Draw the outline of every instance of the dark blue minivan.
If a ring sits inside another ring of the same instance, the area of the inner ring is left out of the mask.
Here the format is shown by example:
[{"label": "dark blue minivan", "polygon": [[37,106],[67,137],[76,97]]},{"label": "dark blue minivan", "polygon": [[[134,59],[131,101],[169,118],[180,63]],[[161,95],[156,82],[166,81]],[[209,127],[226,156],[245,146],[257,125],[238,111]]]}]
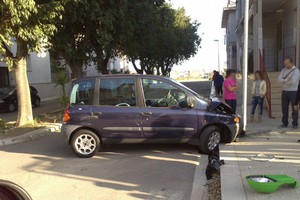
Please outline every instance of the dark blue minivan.
[{"label": "dark blue minivan", "polygon": [[182,143],[187,143],[198,145],[201,152],[206,153],[213,151],[220,142],[229,143],[235,139],[239,131],[239,116],[232,114],[231,108],[226,104],[219,101],[212,101],[208,100],[181,84],[171,79],[159,76],[143,75],[107,75],[103,76],[81,78],[73,81],[72,88],[70,92],[70,104],[65,111],[62,131],[67,137],[67,141],[71,146],[76,155],[80,157],[92,157],[96,152],[100,150],[103,144],[122,143],[155,143],[162,142],[169,143],[173,142]]}]

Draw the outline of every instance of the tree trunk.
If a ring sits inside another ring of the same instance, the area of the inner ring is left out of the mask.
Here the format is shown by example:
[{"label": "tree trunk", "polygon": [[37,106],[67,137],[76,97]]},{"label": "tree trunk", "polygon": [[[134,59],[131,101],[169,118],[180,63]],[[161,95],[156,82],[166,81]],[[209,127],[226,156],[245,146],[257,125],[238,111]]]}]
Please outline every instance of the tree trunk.
[{"label": "tree trunk", "polygon": [[156,68],[156,75],[158,75],[159,77],[160,73],[160,67],[158,65]]},{"label": "tree trunk", "polygon": [[138,74],[143,74],[143,68],[139,69],[137,67],[134,60],[132,60],[132,63],[135,69]]},{"label": "tree trunk", "polygon": [[153,75],[154,74],[154,70],[153,67],[145,67],[145,70],[146,74]]},{"label": "tree trunk", "polygon": [[98,62],[98,67],[99,71],[103,74],[108,74],[109,71],[108,71],[107,67],[110,57],[106,57],[108,58],[102,59],[102,60]]},{"label": "tree trunk", "polygon": [[73,79],[76,78],[84,77],[84,74],[82,70],[83,63],[84,62],[78,61],[70,65],[72,70],[72,77]]},{"label": "tree trunk", "polygon": [[17,95],[18,103],[18,113],[17,126],[23,126],[27,124],[32,124],[33,122],[32,106],[29,86],[27,74],[27,45],[20,40],[17,40],[17,61],[14,72],[15,72],[16,84]]},{"label": "tree trunk", "polygon": [[162,65],[161,69],[161,73],[162,71],[163,76],[167,76],[168,74],[167,67],[163,67]]}]

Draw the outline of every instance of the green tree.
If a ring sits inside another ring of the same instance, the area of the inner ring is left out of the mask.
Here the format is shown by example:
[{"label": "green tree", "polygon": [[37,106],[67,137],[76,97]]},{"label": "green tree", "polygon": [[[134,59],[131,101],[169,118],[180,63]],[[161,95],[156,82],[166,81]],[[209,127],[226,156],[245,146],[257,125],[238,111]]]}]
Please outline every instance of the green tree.
[{"label": "green tree", "polygon": [[[196,54],[200,45],[201,39],[197,33],[199,25],[197,22],[192,22],[190,18],[186,15],[185,10],[182,8],[176,10],[172,9],[170,5],[163,2],[156,4],[143,2],[143,3],[131,5],[137,10],[143,10],[143,12],[137,12],[133,14],[128,12],[126,20],[130,28],[132,29],[127,36],[122,46],[123,53],[129,58],[138,73],[154,74],[154,69],[156,69],[158,75],[167,75],[169,71],[175,64],[179,64],[183,61],[188,59]],[[135,61],[139,60],[141,68],[138,68]]]},{"label": "green tree", "polygon": [[52,49],[56,55],[65,58],[73,73],[74,77],[83,77],[82,68],[83,64],[93,62],[97,64],[100,71],[105,74],[108,73],[107,68],[107,64],[110,59],[118,54],[117,47],[119,44],[119,38],[121,34],[119,31],[119,27],[122,19],[124,5],[123,1],[117,0],[79,0],[75,1],[69,0],[64,6],[64,11],[62,19],[57,21],[57,25],[59,30],[52,39],[53,47]]},{"label": "green tree", "polygon": [[[137,73],[141,74],[145,72],[150,74],[153,73],[153,59],[151,59],[155,53],[155,47],[159,44],[156,44],[156,38],[158,33],[159,23],[159,8],[163,5],[165,1],[161,0],[151,1],[146,1],[128,0],[126,5],[126,9],[125,16],[122,23],[124,30],[122,31],[124,35],[121,39],[120,51],[125,55],[133,65]],[[140,67],[139,69],[136,63],[136,62],[140,61]]]},{"label": "green tree", "polygon": [[[18,116],[17,125],[20,126],[33,122],[32,110],[29,86],[27,75],[27,68],[26,63],[29,52],[35,52],[44,51],[46,47],[47,49],[49,36],[53,35],[56,30],[56,28],[51,21],[58,17],[62,8],[59,0],[0,0],[0,7],[0,52],[9,67],[9,69],[14,71],[16,80],[16,85],[18,100]],[[10,47],[15,43],[16,45],[16,53],[12,52]]]}]

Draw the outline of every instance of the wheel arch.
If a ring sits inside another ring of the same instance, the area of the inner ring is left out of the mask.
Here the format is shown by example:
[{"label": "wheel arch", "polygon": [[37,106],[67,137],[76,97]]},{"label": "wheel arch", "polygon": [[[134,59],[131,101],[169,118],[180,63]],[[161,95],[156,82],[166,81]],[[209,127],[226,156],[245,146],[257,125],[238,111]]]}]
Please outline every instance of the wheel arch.
[{"label": "wheel arch", "polygon": [[71,143],[73,137],[78,131],[83,130],[87,130],[91,131],[97,135],[101,143],[102,143],[102,137],[100,133],[95,129],[91,127],[83,126],[80,127],[76,129],[71,133],[69,138],[68,140],[68,144],[72,144]]},{"label": "wheel arch", "polygon": [[199,137],[200,137],[203,132],[209,127],[214,126],[218,127],[218,128],[223,131],[221,131],[221,142],[225,143],[230,141],[231,139],[231,132],[229,128],[229,127],[224,124],[220,123],[209,123],[202,127],[201,132],[200,130]]}]

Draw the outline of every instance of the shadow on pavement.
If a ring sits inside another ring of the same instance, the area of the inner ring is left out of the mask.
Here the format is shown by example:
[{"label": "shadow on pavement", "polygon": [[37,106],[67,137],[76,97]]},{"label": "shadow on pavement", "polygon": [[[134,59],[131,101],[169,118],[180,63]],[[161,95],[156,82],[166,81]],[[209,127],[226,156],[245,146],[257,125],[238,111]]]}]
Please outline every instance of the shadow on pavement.
[{"label": "shadow on pavement", "polygon": [[[38,175],[42,177],[56,177],[67,182],[74,181],[75,185],[80,188],[81,183],[92,183],[100,189],[97,193],[101,193],[101,191],[107,191],[116,192],[108,195],[125,195],[141,199],[159,199],[163,198],[172,199],[189,199],[192,188],[195,167],[199,164],[197,160],[199,155],[196,147],[188,145],[174,144],[142,144],[116,145],[104,146],[103,151],[88,159],[77,158],[66,143],[62,135],[58,134],[53,134],[54,135],[35,141],[3,147],[0,148],[0,152],[15,153],[8,155],[21,154],[31,160],[17,167],[21,167],[23,171]],[[43,180],[43,184],[47,184],[48,188],[51,183]],[[61,191],[57,191],[58,197],[60,192]]]}]

